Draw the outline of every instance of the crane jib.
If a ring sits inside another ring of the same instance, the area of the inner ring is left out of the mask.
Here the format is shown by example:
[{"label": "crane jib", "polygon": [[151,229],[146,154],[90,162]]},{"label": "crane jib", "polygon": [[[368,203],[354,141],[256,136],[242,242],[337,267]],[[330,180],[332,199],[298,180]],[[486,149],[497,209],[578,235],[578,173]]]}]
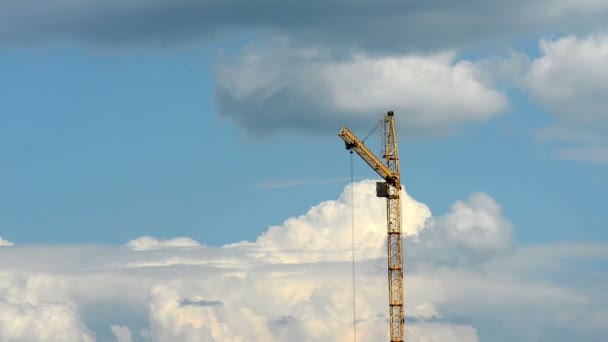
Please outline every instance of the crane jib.
[{"label": "crane jib", "polygon": [[384,179],[388,182],[394,183],[395,179],[394,175],[388,167],[381,162],[379,158],[374,155],[356,136],[351,130],[344,126],[338,135],[345,141],[346,147],[347,149],[351,149],[353,150],[364,159],[369,166],[373,169]]}]

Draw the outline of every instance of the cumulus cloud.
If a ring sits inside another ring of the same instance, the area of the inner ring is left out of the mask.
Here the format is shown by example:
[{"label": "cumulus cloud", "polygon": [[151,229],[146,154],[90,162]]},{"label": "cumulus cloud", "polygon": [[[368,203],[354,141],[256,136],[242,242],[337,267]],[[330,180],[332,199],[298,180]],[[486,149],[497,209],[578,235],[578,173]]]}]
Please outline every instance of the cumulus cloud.
[{"label": "cumulus cloud", "polygon": [[[281,225],[271,227],[254,242],[269,259],[284,262],[301,262],[305,260],[312,262],[316,262],[324,260],[349,260],[351,256],[351,238],[346,239],[351,235],[351,211],[354,198],[355,220],[355,244],[356,250],[367,258],[375,258],[383,256],[385,252],[385,236],[379,232],[386,231],[386,200],[382,198],[377,198],[375,192],[375,182],[368,180],[348,185],[338,200],[326,201],[314,206],[304,215],[288,219]],[[405,219],[403,225],[403,232],[407,235],[417,235],[431,216],[431,211],[427,206],[416,201],[402,189],[401,193],[402,203],[402,214]]]},{"label": "cumulus cloud", "polygon": [[436,244],[441,243],[456,247],[461,247],[476,252],[503,251],[511,248],[512,238],[512,225],[502,214],[502,210],[496,201],[485,193],[475,193],[464,201],[457,201],[451,208],[448,214],[430,222],[428,229],[422,232],[428,236],[421,240]]},{"label": "cumulus cloud", "polygon": [[401,130],[411,135],[421,135],[449,131],[465,123],[485,122],[507,108],[507,99],[502,93],[485,85],[477,76],[476,65],[465,60],[456,60],[455,55],[450,52],[429,55],[401,55],[377,57],[362,54],[344,58],[337,58],[326,51],[315,48],[294,48],[284,41],[263,46],[250,46],[233,58],[220,56],[215,67],[216,85],[216,103],[220,114],[234,121],[251,135],[267,135],[283,129],[313,133],[335,133],[345,121],[356,128],[373,126],[380,115],[391,109],[401,118],[398,122]]},{"label": "cumulus cloud", "polygon": [[91,342],[95,340],[95,335],[88,330],[81,321],[78,312],[70,306],[62,303],[41,303],[36,305],[32,305],[27,303],[10,303],[5,300],[0,298],[0,339],[4,341],[60,341]]},{"label": "cumulus cloud", "polygon": [[555,119],[551,124],[536,131],[535,136],[540,140],[556,144],[555,155],[561,159],[593,162],[608,165],[608,101],[604,95],[608,90],[608,33],[604,32],[584,36],[568,35],[541,39],[539,43],[540,56],[532,58],[523,53],[513,52],[504,56],[487,57],[477,62],[477,77],[485,83],[497,87],[510,88],[514,87],[522,89],[528,93],[531,100],[541,105]]},{"label": "cumulus cloud", "polygon": [[527,76],[527,85],[532,96],[544,105],[561,120],[579,125],[585,125],[608,124],[608,100],[605,95],[608,91],[608,34],[599,34],[581,38],[574,36],[567,36],[554,40],[543,39],[540,43],[540,48],[542,56],[534,60]]},{"label": "cumulus cloud", "polygon": [[416,2],[409,0],[399,2],[383,0],[373,2],[333,0],[327,1],[310,1],[301,6],[276,0],[266,0],[253,5],[247,1],[189,0],[175,1],[147,0],[88,2],[76,0],[47,1],[33,0],[5,0],[0,3],[0,43],[46,42],[60,40],[77,40],[100,46],[168,46],[207,40],[226,33],[257,32],[287,35],[305,44],[335,46],[341,49],[359,49],[379,51],[461,46],[508,41],[529,34],[534,35],[558,30],[583,31],[602,26],[605,22],[608,5],[602,0],[580,0],[488,1],[471,0],[455,3],[451,1]]},{"label": "cumulus cloud", "polygon": [[[183,248],[174,245],[143,252],[127,248],[21,247],[0,250],[0,315],[5,314],[7,319],[0,319],[0,334],[19,334],[21,323],[51,307],[62,314],[53,314],[52,327],[61,340],[104,339],[110,331],[117,340],[130,341],[350,341],[352,337],[351,266],[346,250],[350,243],[350,194],[354,190],[356,215],[357,281],[357,328],[360,341],[386,340],[388,332],[384,200],[375,197],[374,182],[364,181],[348,186],[338,199],[321,203],[302,215],[270,228],[255,241],[233,244],[218,248]],[[457,202],[445,215],[432,215],[429,209],[404,191],[405,247],[406,337],[419,341],[505,341],[560,340],[595,341],[605,336],[608,298],[598,285],[608,281],[602,267],[608,260],[608,248],[601,244],[548,245],[517,247],[512,245],[511,224],[502,214],[499,204],[487,194],[479,193]],[[49,340],[48,335],[26,335],[28,341]]]},{"label": "cumulus cloud", "polygon": [[114,335],[115,335],[116,339],[117,342],[132,342],[132,334],[129,328],[124,326],[111,325],[111,330]]},{"label": "cumulus cloud", "polygon": [[14,244],[13,243],[9,241],[4,239],[0,236],[0,247],[1,247],[13,246]]},{"label": "cumulus cloud", "polygon": [[156,341],[229,341],[272,341],[276,339],[266,326],[267,322],[265,318],[260,316],[248,308],[235,308],[232,312],[220,305],[199,305],[185,304],[185,301],[175,289],[162,286],[152,288],[151,294],[150,315],[150,335]]},{"label": "cumulus cloud", "polygon": [[608,163],[608,100],[605,95],[608,91],[608,33],[579,37],[570,35],[551,40],[543,39],[540,43],[541,56],[533,60],[529,71],[525,77],[525,86],[533,98],[544,106],[557,119],[555,125],[542,130],[537,134],[541,138],[557,141],[562,144],[555,153],[563,159],[592,161],[598,163]]}]

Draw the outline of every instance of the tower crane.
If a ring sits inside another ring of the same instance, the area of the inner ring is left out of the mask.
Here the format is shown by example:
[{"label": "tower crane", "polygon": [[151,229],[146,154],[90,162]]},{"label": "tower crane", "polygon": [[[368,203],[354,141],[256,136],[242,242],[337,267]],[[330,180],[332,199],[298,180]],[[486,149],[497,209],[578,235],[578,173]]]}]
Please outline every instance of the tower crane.
[{"label": "tower crane", "polygon": [[338,135],[344,141],[347,149],[355,152],[373,169],[383,178],[385,182],[377,182],[376,187],[377,197],[387,198],[387,224],[388,280],[389,304],[390,342],[404,342],[403,280],[403,269],[401,227],[401,214],[400,191],[401,187],[399,171],[399,159],[395,125],[393,112],[389,111],[382,119],[383,127],[383,153],[384,163],[375,155],[364,144],[351,130],[344,125]]}]

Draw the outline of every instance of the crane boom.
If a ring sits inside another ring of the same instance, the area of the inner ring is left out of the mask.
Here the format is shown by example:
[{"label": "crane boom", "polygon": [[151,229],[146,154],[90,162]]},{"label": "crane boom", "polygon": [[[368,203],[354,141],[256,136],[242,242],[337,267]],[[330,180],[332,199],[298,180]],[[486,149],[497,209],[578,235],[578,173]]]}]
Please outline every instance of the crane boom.
[{"label": "crane boom", "polygon": [[394,119],[394,113],[390,110],[383,118],[383,133],[384,153],[382,157],[386,160],[385,165],[373,154],[353,132],[346,127],[342,128],[339,135],[345,142],[347,149],[352,149],[364,159],[368,165],[378,173],[386,182],[377,184],[377,197],[387,197],[387,235],[388,271],[390,342],[404,342],[403,278],[403,268],[401,230],[401,214],[400,191],[401,187],[399,171],[399,162],[398,149]]},{"label": "crane boom", "polygon": [[364,144],[352,131],[345,126],[343,126],[339,134],[338,134],[345,142],[347,149],[352,149],[360,155],[365,162],[373,169],[384,179],[392,179],[393,177],[392,173],[389,168],[382,163]]}]

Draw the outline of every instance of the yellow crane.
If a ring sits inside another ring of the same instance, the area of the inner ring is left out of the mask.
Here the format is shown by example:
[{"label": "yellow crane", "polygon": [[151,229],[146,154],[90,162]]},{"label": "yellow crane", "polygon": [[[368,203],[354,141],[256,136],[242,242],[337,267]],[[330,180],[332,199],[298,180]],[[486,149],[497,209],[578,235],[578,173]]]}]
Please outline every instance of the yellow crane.
[{"label": "yellow crane", "polygon": [[388,278],[389,302],[390,342],[404,342],[403,280],[403,268],[401,230],[401,214],[400,191],[401,187],[399,171],[399,159],[395,125],[393,112],[389,111],[382,119],[383,127],[383,153],[384,163],[366,147],[362,141],[347,127],[343,126],[338,136],[344,140],[347,149],[355,151],[363,160],[383,178],[384,182],[377,183],[376,188],[377,196],[387,198],[387,220]]}]

